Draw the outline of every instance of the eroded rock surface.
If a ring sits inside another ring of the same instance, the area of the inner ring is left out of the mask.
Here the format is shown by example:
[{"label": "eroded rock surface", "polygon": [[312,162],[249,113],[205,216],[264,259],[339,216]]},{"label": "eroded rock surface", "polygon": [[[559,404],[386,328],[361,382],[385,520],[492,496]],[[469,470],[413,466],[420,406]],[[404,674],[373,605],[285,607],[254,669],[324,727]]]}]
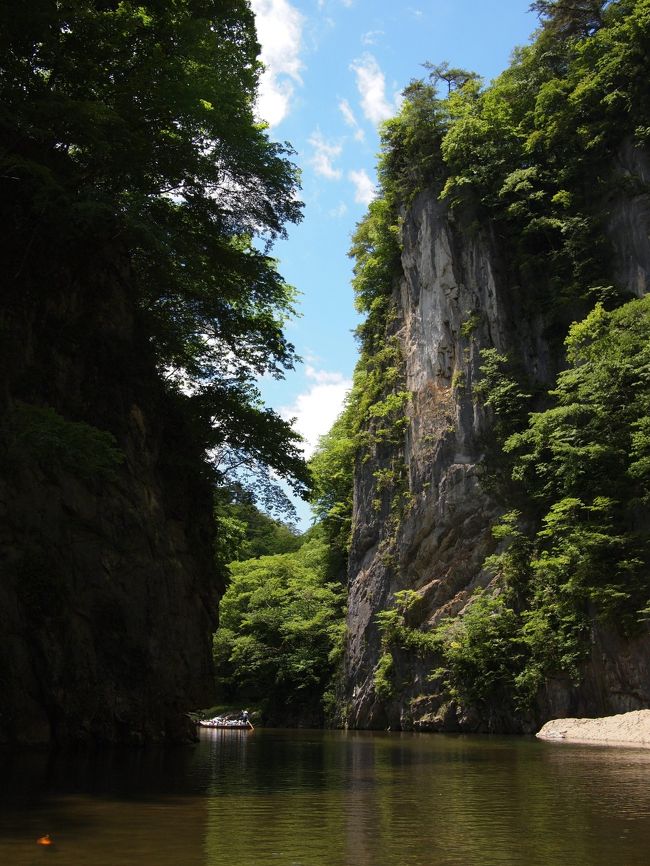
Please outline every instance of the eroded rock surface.
[{"label": "eroded rock surface", "polygon": [[[516,719],[496,706],[488,719],[475,717],[445,701],[428,665],[396,649],[392,677],[398,688],[390,699],[378,697],[374,680],[382,649],[375,616],[389,606],[394,592],[409,588],[421,595],[415,627],[428,629],[447,615],[461,612],[476,587],[488,585],[490,578],[481,565],[495,545],[490,529],[501,509],[482,484],[483,436],[492,422],[474,395],[481,349],[492,347],[518,356],[530,378],[550,388],[561,364],[557,343],[551,344],[543,319],[526,305],[525,291],[507,276],[507,255],[489,225],[463,224],[452,218],[433,192],[421,194],[406,213],[402,233],[402,276],[394,290],[395,328],[404,358],[406,387],[411,392],[410,427],[400,446],[377,445],[373,457],[357,467],[349,577],[348,639],[344,677],[345,719],[350,726],[456,730],[535,731],[540,720],[566,714],[596,715],[650,706],[650,634],[646,630],[629,642],[603,626],[594,625],[591,658],[578,689],[564,678],[548,682],[539,699],[538,718]],[[612,207],[608,230],[615,255],[613,266],[621,287],[634,296],[646,292],[650,272],[648,195],[644,193],[630,199],[618,198]],[[409,502],[398,521],[393,519],[385,501],[378,503],[375,488],[376,472],[395,463],[396,457],[407,466]],[[617,172],[645,177],[648,159],[628,148],[621,153]]]}]

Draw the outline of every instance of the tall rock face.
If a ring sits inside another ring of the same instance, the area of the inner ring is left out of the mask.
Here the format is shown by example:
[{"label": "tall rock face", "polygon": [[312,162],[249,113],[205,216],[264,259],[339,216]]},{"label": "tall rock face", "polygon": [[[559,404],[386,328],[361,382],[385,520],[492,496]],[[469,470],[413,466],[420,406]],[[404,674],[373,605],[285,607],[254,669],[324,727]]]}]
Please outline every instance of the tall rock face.
[{"label": "tall rock face", "polygon": [[39,263],[39,279],[30,281],[28,265],[0,304],[3,364],[0,373],[0,424],[2,469],[0,476],[0,743],[32,743],[180,741],[193,734],[186,712],[213,699],[210,635],[214,629],[220,580],[214,573],[210,486],[174,399],[161,385],[128,288],[128,272],[119,269],[119,256],[89,247],[74,274]]},{"label": "tall rock face", "polygon": [[[487,586],[491,579],[481,563],[497,547],[490,528],[503,510],[482,482],[481,465],[491,418],[473,392],[479,375],[480,349],[491,347],[516,354],[532,379],[550,388],[561,364],[557,335],[550,335],[542,317],[527,306],[524,293],[508,276],[507,255],[489,226],[454,218],[433,192],[423,192],[405,214],[402,232],[402,274],[392,296],[397,313],[394,326],[403,354],[406,389],[411,392],[410,423],[403,443],[398,449],[378,446],[372,458],[357,466],[349,576],[348,640],[345,658],[345,721],[352,727],[514,731],[529,730],[550,717],[615,713],[650,705],[650,633],[629,642],[601,626],[593,626],[591,659],[578,689],[562,677],[548,683],[530,719],[516,718],[495,706],[490,718],[478,718],[445,701],[440,683],[431,677],[432,665],[406,649],[392,651],[392,695],[382,697],[377,688],[377,672],[381,666],[382,645],[376,618],[400,589],[416,590],[420,599],[410,625],[427,631],[447,616],[462,612],[476,588]],[[618,284],[632,296],[646,293],[650,276],[649,196],[620,197],[609,203],[609,235],[617,257],[612,267]],[[396,518],[386,497],[377,499],[377,473],[398,460],[407,470],[407,503]],[[643,178],[648,163],[631,147],[622,151],[616,167],[620,174]],[[578,319],[583,312],[577,308],[571,315]]]}]

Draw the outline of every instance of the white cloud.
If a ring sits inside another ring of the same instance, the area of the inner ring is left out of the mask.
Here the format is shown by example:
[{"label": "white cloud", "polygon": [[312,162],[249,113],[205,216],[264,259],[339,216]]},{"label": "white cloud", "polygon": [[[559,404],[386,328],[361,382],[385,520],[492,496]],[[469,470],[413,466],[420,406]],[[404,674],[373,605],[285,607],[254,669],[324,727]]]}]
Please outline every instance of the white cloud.
[{"label": "white cloud", "polygon": [[261,77],[258,97],[257,108],[260,117],[272,126],[276,126],[288,115],[296,84],[301,82],[302,62],[300,56],[302,44],[303,15],[287,0],[251,0],[251,5],[256,17],[256,26],[261,49],[261,59],[266,68]]},{"label": "white cloud", "polygon": [[[343,6],[348,7],[348,8],[353,6],[355,0],[340,0]],[[317,5],[319,9],[323,9],[328,1],[326,0],[317,0]]]},{"label": "white cloud", "polygon": [[346,124],[354,130],[354,138],[359,141],[363,140],[364,136],[364,132],[359,124],[352,108],[346,99],[341,99],[338,104],[339,109],[342,114]]},{"label": "white cloud", "polygon": [[342,151],[342,145],[330,142],[325,139],[318,128],[309,138],[309,144],[313,147],[314,151],[309,160],[317,174],[322,176],[331,180],[337,180],[341,178],[342,174],[341,170],[334,167],[333,161],[339,157]]},{"label": "white cloud", "polygon": [[348,177],[355,187],[355,201],[362,204],[368,205],[376,197],[377,191],[373,182],[365,170],[352,170],[348,173]]},{"label": "white cloud", "polygon": [[305,457],[310,457],[316,448],[320,437],[327,433],[342,410],[345,396],[353,384],[340,373],[324,371],[308,366],[306,370],[307,377],[313,382],[306,391],[297,396],[292,406],[281,408],[280,413],[285,419],[296,418],[294,427],[303,437],[305,441],[303,446]]},{"label": "white cloud", "polygon": [[342,218],[347,212],[348,208],[345,202],[340,202],[336,207],[329,210],[329,216],[337,219]]},{"label": "white cloud", "polygon": [[384,35],[384,30],[372,30],[367,32],[362,35],[361,40],[362,44],[368,46],[376,44],[380,37]]},{"label": "white cloud", "polygon": [[389,103],[386,97],[386,86],[385,77],[375,57],[369,53],[365,53],[363,57],[353,62],[350,67],[356,75],[357,85],[361,99],[362,110],[367,119],[375,124],[392,117],[395,113],[395,107]]},{"label": "white cloud", "polygon": [[318,385],[327,384],[339,384],[345,381],[343,375],[339,372],[332,372],[318,369],[313,366],[308,364],[305,371],[307,378],[314,380]]}]

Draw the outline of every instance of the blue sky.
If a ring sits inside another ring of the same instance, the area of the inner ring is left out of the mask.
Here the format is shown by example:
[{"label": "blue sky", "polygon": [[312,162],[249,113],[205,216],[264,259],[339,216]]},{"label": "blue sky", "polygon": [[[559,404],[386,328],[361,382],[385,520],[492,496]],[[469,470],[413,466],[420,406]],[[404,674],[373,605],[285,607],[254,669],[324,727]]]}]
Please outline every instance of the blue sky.
[{"label": "blue sky", "polygon": [[[352,231],[364,214],[374,190],[378,123],[397,112],[401,90],[413,79],[424,76],[423,62],[445,62],[475,71],[488,82],[507,66],[513,48],[527,42],[538,21],[528,10],[530,0],[413,0],[404,4],[381,0],[251,0],[266,70],[261,83],[258,114],[270,124],[273,139],[290,142],[297,153],[295,158],[302,170],[304,219],[274,250],[283,277],[299,290],[300,317],[288,324],[288,335],[305,362],[282,382],[265,380],[261,383],[264,400],[286,417],[296,417],[308,455],[338,414],[357,358],[353,332],[358,321],[353,305],[350,262],[347,256]],[[309,525],[309,507],[298,506],[303,529]]]}]

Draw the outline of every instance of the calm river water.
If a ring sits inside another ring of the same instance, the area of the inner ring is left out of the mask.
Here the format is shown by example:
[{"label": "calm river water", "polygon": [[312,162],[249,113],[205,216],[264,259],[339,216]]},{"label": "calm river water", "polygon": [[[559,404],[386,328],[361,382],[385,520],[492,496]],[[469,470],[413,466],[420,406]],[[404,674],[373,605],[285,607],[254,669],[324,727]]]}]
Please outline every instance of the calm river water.
[{"label": "calm river water", "polygon": [[[70,757],[39,754],[0,756],[0,865],[5,866],[132,866],[390,866],[490,866],[497,863],[530,866],[646,866],[650,861],[650,750],[545,744],[531,739],[412,734],[258,730],[253,733],[207,731],[196,747]],[[47,832],[55,843],[47,848],[36,845],[36,839]]]}]

